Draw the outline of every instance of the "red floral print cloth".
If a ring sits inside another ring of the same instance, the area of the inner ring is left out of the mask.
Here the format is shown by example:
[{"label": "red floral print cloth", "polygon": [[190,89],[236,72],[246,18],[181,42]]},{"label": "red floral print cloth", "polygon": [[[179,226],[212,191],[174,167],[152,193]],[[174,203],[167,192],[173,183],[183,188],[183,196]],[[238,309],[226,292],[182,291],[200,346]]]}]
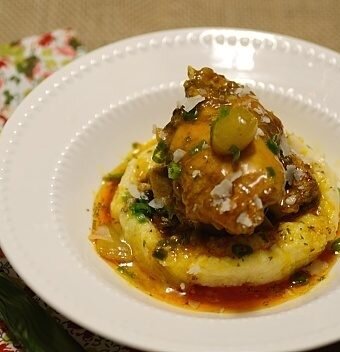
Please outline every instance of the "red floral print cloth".
[{"label": "red floral print cloth", "polygon": [[[72,30],[56,30],[39,36],[28,37],[13,43],[0,45],[0,132],[12,113],[24,97],[43,80],[61,67],[86,52]],[[39,298],[35,296],[40,305],[50,312],[51,315],[64,326],[73,337],[89,352],[129,352],[131,350],[104,339],[87,331],[73,323],[54,311],[43,302]],[[0,322],[0,352],[22,352],[20,346],[13,343],[10,339],[7,332],[6,326]],[[0,271],[12,277],[19,278],[10,265],[0,250]]]}]

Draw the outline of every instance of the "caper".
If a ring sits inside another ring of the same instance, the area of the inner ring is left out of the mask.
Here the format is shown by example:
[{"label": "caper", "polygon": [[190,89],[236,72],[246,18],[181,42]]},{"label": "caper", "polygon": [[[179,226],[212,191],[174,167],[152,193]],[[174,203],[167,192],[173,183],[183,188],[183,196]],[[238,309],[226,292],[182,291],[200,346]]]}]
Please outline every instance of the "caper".
[{"label": "caper", "polygon": [[163,247],[158,247],[153,251],[152,256],[157,259],[162,261],[166,259],[168,254],[167,250]]},{"label": "caper", "polygon": [[292,275],[291,280],[292,285],[300,286],[308,284],[310,278],[310,274],[304,271],[298,271]]},{"label": "caper", "polygon": [[340,252],[340,238],[338,238],[334,240],[331,245],[331,249],[335,254],[339,254]]},{"label": "caper", "polygon": [[241,151],[247,147],[252,141],[256,135],[258,124],[258,120],[250,111],[243,107],[240,106],[234,107],[229,110],[224,110],[228,112],[219,115],[214,122],[211,129],[211,143],[213,151],[222,155],[229,155],[233,149],[232,147],[237,148]]}]

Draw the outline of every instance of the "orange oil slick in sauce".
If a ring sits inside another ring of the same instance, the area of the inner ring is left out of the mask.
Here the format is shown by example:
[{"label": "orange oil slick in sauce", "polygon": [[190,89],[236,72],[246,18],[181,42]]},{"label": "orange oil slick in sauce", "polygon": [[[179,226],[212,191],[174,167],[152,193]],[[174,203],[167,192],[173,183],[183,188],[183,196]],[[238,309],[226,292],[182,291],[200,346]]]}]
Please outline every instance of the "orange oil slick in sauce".
[{"label": "orange oil slick in sauce", "polygon": [[[145,273],[134,261],[124,265],[119,265],[113,261],[102,255],[96,246],[95,239],[93,242],[98,254],[102,256],[105,261],[123,277],[133,285],[147,294],[164,302],[184,308],[188,308],[192,310],[211,312],[243,312],[261,309],[274,306],[297,297],[309,291],[317,284],[324,279],[336,260],[336,256],[331,250],[326,249],[321,253],[317,259],[327,264],[322,271],[310,276],[307,284],[299,285],[293,285],[291,279],[258,286],[216,287],[207,287],[196,285],[189,287],[182,286],[180,290],[174,289]],[[93,230],[100,225],[109,225],[113,220],[110,213],[110,204],[118,185],[117,181],[103,183],[95,199],[93,215]]]}]

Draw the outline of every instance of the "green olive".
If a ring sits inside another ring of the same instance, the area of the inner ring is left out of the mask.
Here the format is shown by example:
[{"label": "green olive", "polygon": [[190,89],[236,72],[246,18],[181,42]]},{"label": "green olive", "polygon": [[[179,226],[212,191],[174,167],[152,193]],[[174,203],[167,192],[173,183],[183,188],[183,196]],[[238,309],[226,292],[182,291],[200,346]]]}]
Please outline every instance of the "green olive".
[{"label": "green olive", "polygon": [[213,151],[219,154],[224,155],[232,154],[233,147],[237,147],[241,151],[247,147],[252,141],[256,135],[258,124],[258,120],[250,111],[243,107],[232,107],[227,113],[220,114],[214,122],[211,128],[211,143]]}]

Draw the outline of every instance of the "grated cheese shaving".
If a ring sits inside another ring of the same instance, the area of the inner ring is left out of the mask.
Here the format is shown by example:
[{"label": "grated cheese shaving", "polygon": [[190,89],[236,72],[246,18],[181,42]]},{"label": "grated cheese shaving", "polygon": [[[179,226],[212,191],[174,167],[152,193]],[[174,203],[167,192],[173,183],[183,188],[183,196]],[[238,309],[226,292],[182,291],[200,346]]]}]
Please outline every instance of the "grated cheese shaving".
[{"label": "grated cheese shaving", "polygon": [[266,123],[270,123],[271,121],[269,117],[267,116],[262,116],[261,119],[262,122]]},{"label": "grated cheese shaving", "polygon": [[164,204],[162,200],[161,199],[157,199],[155,198],[149,202],[148,205],[151,207],[155,209],[160,209],[164,207]]},{"label": "grated cheese shaving", "polygon": [[288,197],[287,197],[285,201],[287,205],[293,205],[295,204],[297,199],[296,196],[297,195],[292,195]]},{"label": "grated cheese shaving", "polygon": [[300,181],[303,177],[305,175],[304,171],[300,170],[301,169],[296,169],[296,171],[294,173],[294,179],[295,177],[296,181]]},{"label": "grated cheese shaving", "polygon": [[223,213],[231,210],[234,204],[233,203],[229,197],[231,195],[233,186],[232,182],[238,178],[243,174],[241,170],[238,170],[238,171],[232,174],[230,178],[231,179],[225,179],[213,188],[213,189],[210,193],[210,194],[213,198],[212,202],[212,206],[216,208],[219,212],[221,214]]},{"label": "grated cheese shaving", "polygon": [[212,189],[211,193],[210,191],[211,196],[218,198],[222,198],[230,196],[232,189],[232,183],[229,179],[225,179],[222,181]]},{"label": "grated cheese shaving", "polygon": [[152,133],[156,135],[156,137],[160,139],[165,140],[167,135],[166,134],[163,130],[162,128],[156,127],[158,126],[154,124],[152,128]]},{"label": "grated cheese shaving", "polygon": [[258,106],[253,109],[256,113],[260,115],[264,115],[265,113],[265,112],[259,104]]},{"label": "grated cheese shaving", "polygon": [[183,158],[186,153],[187,152],[181,149],[176,149],[173,154],[173,161],[177,163],[178,162]]},{"label": "grated cheese shaving", "polygon": [[231,198],[227,198],[221,202],[219,210],[220,214],[221,214],[225,212],[230,211],[232,207],[232,203],[230,199]]},{"label": "grated cheese shaving", "polygon": [[301,170],[296,168],[296,166],[291,164],[292,165],[287,165],[285,176],[286,176],[286,182],[291,186],[295,178],[296,181],[300,181],[303,177],[305,173]]},{"label": "grated cheese shaving", "polygon": [[139,191],[136,185],[131,183],[131,184],[128,185],[127,188],[129,192],[132,197],[138,199],[142,197],[143,193]]},{"label": "grated cheese shaving", "polygon": [[200,170],[193,170],[192,174],[192,178],[196,179],[194,178],[198,177],[202,176],[202,175]]},{"label": "grated cheese shaving", "polygon": [[294,165],[287,165],[285,174],[286,180],[286,182],[290,185],[292,185],[294,177],[294,173],[296,169],[296,166]]},{"label": "grated cheese shaving", "polygon": [[288,143],[287,139],[283,134],[280,141],[280,145],[283,155],[284,156],[288,156],[292,154],[292,152],[291,148]]},{"label": "grated cheese shaving", "polygon": [[236,222],[246,227],[251,227],[253,225],[252,221],[249,216],[246,212],[243,212],[237,217]]},{"label": "grated cheese shaving", "polygon": [[183,109],[187,112],[191,111],[197,104],[205,100],[205,98],[204,97],[200,95],[197,95],[193,97],[185,97],[181,102],[180,100],[177,104],[178,109],[179,108],[183,106]]},{"label": "grated cheese shaving", "polygon": [[255,196],[254,199],[255,206],[259,209],[262,209],[263,208],[263,204],[261,198],[257,196]]},{"label": "grated cheese shaving", "polygon": [[256,134],[256,136],[260,136],[261,137],[265,135],[265,134],[261,128],[258,128]]},{"label": "grated cheese shaving", "polygon": [[237,179],[242,176],[243,172],[240,170],[237,171],[231,175],[230,180],[232,182],[236,180]]},{"label": "grated cheese shaving", "polygon": [[250,90],[249,86],[245,85],[243,87],[239,87],[234,91],[236,95],[238,95],[240,97],[247,96],[245,95],[250,95],[251,93],[251,88]]}]

